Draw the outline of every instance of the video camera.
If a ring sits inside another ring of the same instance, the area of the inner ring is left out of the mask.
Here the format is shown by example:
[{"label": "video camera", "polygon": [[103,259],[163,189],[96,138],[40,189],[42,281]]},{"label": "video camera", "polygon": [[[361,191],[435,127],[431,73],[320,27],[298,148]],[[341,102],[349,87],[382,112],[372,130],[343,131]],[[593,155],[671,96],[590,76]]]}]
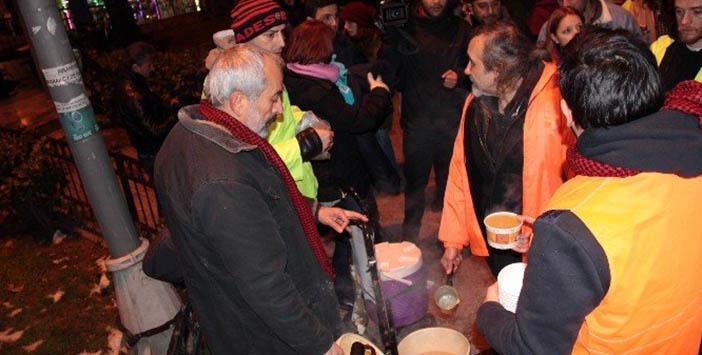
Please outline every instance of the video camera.
[{"label": "video camera", "polygon": [[375,25],[383,32],[390,27],[395,28],[401,28],[409,21],[409,5],[403,0],[384,0],[380,2],[379,13],[379,17]]},{"label": "video camera", "polygon": [[379,15],[375,22],[376,26],[383,35],[383,43],[389,43],[392,45],[397,45],[397,48],[400,53],[406,55],[416,54],[419,50],[419,45],[415,39],[407,32],[405,28],[410,19],[410,7],[405,0],[381,0],[379,10]]}]

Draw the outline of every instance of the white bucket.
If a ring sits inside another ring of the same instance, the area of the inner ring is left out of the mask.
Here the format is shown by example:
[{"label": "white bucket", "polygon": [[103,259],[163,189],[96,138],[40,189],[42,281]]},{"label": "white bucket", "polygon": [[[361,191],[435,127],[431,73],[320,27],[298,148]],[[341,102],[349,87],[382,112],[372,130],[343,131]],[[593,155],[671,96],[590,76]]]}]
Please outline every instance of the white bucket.
[{"label": "white bucket", "polygon": [[470,344],[468,340],[464,335],[457,331],[449,328],[435,327],[421,329],[411,333],[399,342],[398,349],[399,355],[470,355]]}]

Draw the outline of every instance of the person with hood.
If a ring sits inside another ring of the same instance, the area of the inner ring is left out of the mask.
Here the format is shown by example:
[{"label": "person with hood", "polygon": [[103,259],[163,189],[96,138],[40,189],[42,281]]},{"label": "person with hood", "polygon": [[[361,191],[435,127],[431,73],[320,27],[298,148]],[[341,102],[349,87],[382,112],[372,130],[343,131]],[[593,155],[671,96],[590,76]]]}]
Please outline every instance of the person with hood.
[{"label": "person with hood", "polygon": [[403,235],[406,240],[414,240],[418,237],[425,206],[425,190],[433,167],[436,179],[436,188],[431,206],[436,211],[441,209],[445,190],[452,145],[458,128],[461,104],[467,95],[462,68],[467,64],[466,52],[471,26],[461,18],[455,16],[452,10],[456,8],[457,2],[450,0],[422,0],[410,9],[409,20],[403,30],[415,43],[411,44],[394,29],[387,29],[380,57],[393,65],[396,72],[396,90],[402,94],[400,122],[403,130],[404,174],[406,178]]},{"label": "person with hood", "polygon": [[374,7],[361,1],[354,1],[348,3],[341,8],[340,16],[343,21],[343,28],[344,32],[361,51],[365,57],[367,62],[373,62],[377,57],[377,53],[381,44],[379,31],[374,24],[376,15]]},{"label": "person with hood", "polygon": [[664,99],[654,57],[640,37],[618,30],[596,29],[580,33],[563,55],[559,68],[559,83],[563,95],[562,108],[570,126],[578,137],[577,144],[569,150],[568,162],[576,176],[561,186],[547,205],[547,210],[534,222],[534,235],[515,314],[505,310],[498,301],[497,283],[488,288],[485,301],[478,310],[477,322],[480,329],[496,351],[505,354],[698,354],[702,332],[702,220],[698,217],[702,204],[702,84],[692,81],[682,83]]}]

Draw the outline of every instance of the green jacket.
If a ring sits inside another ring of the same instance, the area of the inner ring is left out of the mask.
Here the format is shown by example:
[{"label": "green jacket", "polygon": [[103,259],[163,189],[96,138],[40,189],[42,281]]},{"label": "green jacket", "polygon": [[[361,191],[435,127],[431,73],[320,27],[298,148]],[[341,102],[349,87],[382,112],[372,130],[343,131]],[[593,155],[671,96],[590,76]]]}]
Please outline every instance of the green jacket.
[{"label": "green jacket", "polygon": [[318,186],[318,182],[314,174],[312,166],[310,162],[304,162],[302,159],[298,142],[295,137],[296,133],[296,127],[304,113],[299,107],[291,105],[288,95],[287,90],[284,90],[282,95],[283,103],[283,113],[278,116],[275,122],[271,125],[267,139],[277,152],[285,163],[302,195],[309,198],[316,199]]}]

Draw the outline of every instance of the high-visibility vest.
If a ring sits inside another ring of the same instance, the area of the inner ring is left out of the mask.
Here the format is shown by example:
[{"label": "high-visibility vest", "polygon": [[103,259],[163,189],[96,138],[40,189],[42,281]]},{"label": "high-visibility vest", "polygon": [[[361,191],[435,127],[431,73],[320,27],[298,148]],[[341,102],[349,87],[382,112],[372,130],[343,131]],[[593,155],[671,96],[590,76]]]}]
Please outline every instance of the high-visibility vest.
[{"label": "high-visibility vest", "polygon": [[702,337],[702,197],[702,176],[688,179],[661,173],[643,173],[626,178],[577,176],[560,187],[548,205],[548,209],[569,210],[581,219],[605,251],[611,277],[610,287],[600,304],[586,317],[574,345],[573,354],[696,354]]},{"label": "high-visibility vest", "polygon": [[[654,55],[656,59],[658,65],[660,65],[663,59],[668,48],[675,40],[667,35],[659,37],[656,41],[651,44],[650,48]],[[695,81],[702,82],[702,67],[695,77]]]}]

